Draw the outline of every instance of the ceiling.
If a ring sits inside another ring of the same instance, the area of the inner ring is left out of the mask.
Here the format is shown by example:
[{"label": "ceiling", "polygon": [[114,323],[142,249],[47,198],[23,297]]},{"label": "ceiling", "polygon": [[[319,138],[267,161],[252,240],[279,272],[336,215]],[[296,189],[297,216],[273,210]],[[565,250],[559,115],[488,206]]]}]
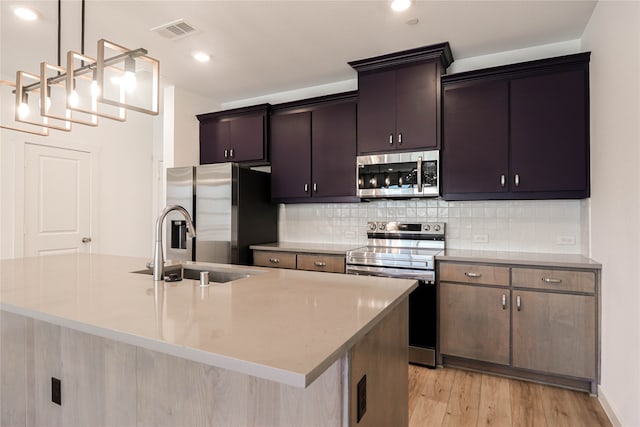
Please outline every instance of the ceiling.
[{"label": "ceiling", "polygon": [[[393,12],[386,0],[324,1],[140,1],[86,0],[85,53],[95,57],[97,39],[104,38],[132,49],[145,47],[153,58],[160,59],[161,81],[198,93],[220,103],[352,79],[357,75],[346,62],[449,40],[455,60],[580,38],[595,6],[596,1],[417,1],[405,12]],[[16,69],[37,72],[41,61],[57,62],[57,1],[23,1],[1,0],[0,67],[3,78],[14,79]],[[63,1],[62,6],[62,56],[69,50],[80,50],[81,18],[81,1]],[[170,40],[148,30],[181,18],[197,30],[181,39]],[[19,20],[12,12],[17,5],[33,6],[41,17],[37,22]],[[204,64],[196,63],[190,55],[197,49],[212,54],[212,60]],[[406,23],[417,18],[418,24]]]}]

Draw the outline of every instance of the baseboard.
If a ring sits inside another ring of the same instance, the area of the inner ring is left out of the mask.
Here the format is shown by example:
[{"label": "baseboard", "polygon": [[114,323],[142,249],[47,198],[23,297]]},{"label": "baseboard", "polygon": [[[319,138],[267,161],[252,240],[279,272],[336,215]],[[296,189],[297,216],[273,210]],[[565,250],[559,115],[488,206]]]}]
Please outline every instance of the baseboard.
[{"label": "baseboard", "polygon": [[622,427],[622,424],[616,415],[614,410],[612,406],[607,399],[605,394],[601,386],[599,384],[598,389],[598,399],[602,407],[610,421],[613,427]]}]

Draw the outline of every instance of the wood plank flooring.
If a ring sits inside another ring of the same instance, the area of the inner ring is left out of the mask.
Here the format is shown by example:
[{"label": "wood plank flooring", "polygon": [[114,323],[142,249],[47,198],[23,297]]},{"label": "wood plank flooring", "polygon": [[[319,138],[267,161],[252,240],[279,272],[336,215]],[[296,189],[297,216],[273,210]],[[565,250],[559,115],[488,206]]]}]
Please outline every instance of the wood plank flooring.
[{"label": "wood plank flooring", "polygon": [[456,426],[530,426],[535,427],[546,426],[550,427],[571,426],[589,427],[594,426],[612,426],[597,399],[585,393],[485,374],[451,368],[433,369],[409,365],[409,427]]}]

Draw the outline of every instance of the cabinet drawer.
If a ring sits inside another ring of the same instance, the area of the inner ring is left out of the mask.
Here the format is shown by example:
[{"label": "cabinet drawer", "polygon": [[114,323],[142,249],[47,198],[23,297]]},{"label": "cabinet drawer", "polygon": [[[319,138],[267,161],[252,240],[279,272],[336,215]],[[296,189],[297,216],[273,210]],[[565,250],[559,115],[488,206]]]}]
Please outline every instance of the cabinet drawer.
[{"label": "cabinet drawer", "polygon": [[570,271],[545,269],[512,268],[512,283],[514,287],[524,287],[538,289],[559,290],[572,292],[595,293],[595,273],[582,271]]},{"label": "cabinet drawer", "polygon": [[297,257],[297,268],[300,270],[321,271],[326,272],[345,273],[345,257],[338,255],[312,254],[299,254]]},{"label": "cabinet drawer", "polygon": [[439,263],[439,276],[441,281],[485,284],[509,287],[509,268],[505,267],[489,266],[485,265],[469,264],[447,263]]},{"label": "cabinet drawer", "polygon": [[253,255],[254,261],[254,265],[259,266],[282,268],[295,269],[296,267],[296,254],[294,253],[268,251],[254,251]]}]

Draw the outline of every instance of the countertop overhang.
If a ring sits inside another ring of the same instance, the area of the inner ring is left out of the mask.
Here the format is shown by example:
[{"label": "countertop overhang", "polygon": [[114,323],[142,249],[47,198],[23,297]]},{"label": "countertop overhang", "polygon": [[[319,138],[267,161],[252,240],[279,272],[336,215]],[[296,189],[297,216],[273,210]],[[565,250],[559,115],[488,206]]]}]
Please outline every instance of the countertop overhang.
[{"label": "countertop overhang", "polygon": [[309,385],[417,287],[417,282],[410,280],[253,267],[209,264],[220,268],[262,270],[264,273],[223,284],[215,284],[202,288],[197,280],[163,283],[156,289],[151,275],[131,273],[144,267],[147,259],[107,255],[72,254],[25,258],[0,261],[0,309],[110,339],[301,388]]}]

